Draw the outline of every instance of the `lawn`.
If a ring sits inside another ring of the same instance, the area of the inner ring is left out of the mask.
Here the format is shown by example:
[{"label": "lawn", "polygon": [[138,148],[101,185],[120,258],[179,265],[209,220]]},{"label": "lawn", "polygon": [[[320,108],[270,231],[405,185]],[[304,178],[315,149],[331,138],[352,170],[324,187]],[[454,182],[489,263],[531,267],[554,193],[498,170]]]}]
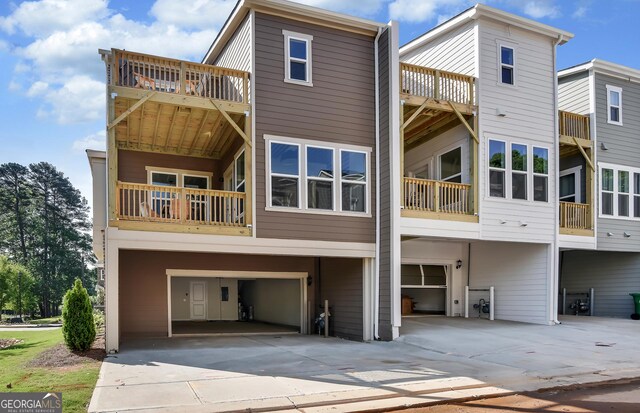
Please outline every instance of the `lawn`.
[{"label": "lawn", "polygon": [[26,365],[46,351],[50,352],[63,342],[61,329],[42,331],[0,331],[0,339],[14,338],[23,340],[23,342],[0,351],[0,391],[29,392],[63,392],[63,412],[86,412],[88,404],[98,377],[101,362],[88,358],[79,364],[61,367],[30,367]]},{"label": "lawn", "polygon": [[54,324],[61,323],[62,319],[61,315],[56,317],[45,318],[39,319],[33,319],[28,321],[29,324]]}]

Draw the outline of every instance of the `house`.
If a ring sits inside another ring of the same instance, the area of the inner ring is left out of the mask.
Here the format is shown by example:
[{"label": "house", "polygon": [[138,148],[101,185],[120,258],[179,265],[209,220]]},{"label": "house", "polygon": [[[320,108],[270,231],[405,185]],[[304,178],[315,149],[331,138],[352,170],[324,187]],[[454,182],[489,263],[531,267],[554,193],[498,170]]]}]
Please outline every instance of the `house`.
[{"label": "house", "polygon": [[[640,134],[640,70],[597,59],[559,71],[558,76],[560,109],[572,113],[573,118],[584,119],[575,134],[583,134],[582,147],[593,150],[587,159],[577,154],[560,158],[560,199],[587,209],[589,213],[587,223],[592,235],[582,238],[588,241],[560,242],[560,288],[567,293],[566,306],[559,311],[567,313],[576,313],[570,306],[577,300],[592,301],[594,316],[626,317],[635,312],[629,293],[640,292],[640,170],[639,166],[640,152],[636,144]],[[594,288],[593,297],[585,297]]]},{"label": "house", "polygon": [[250,333],[316,333],[315,320],[329,303],[329,334],[355,340],[371,340],[374,334],[376,231],[378,195],[378,123],[389,123],[389,112],[378,111],[377,97],[390,95],[378,86],[378,78],[388,77],[395,27],[281,0],[240,0],[200,64],[117,49],[99,51],[107,70],[107,156],[89,155],[92,165],[105,164],[104,176],[94,172],[95,191],[108,195],[94,197],[94,211],[107,217],[96,222],[96,251],[105,250],[106,284],[106,350],[115,351],[131,337],[235,332]]},{"label": "house", "polygon": [[384,334],[392,338],[398,336],[402,312],[434,313],[449,316],[482,316],[493,307],[495,319],[547,324],[556,323],[558,209],[557,204],[558,115],[555,78],[556,48],[572,38],[573,34],[480,4],[465,11],[399,48],[399,66],[391,92],[395,96],[393,117],[401,122],[389,144],[389,154],[384,153],[386,142],[381,142],[381,164],[392,163],[389,173],[381,172],[381,191],[393,193],[388,204],[381,206],[381,237],[391,246],[380,251],[380,286],[391,280],[391,301],[381,310],[380,319],[391,322]]}]

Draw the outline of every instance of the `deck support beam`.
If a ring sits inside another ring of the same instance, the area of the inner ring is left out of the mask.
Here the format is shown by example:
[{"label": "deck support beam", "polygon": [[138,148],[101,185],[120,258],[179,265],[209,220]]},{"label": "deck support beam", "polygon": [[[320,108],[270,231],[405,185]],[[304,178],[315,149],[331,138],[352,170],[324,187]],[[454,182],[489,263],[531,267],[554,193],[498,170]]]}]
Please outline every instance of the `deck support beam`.
[{"label": "deck support beam", "polygon": [[580,152],[591,169],[593,171],[595,171],[595,168],[591,159],[584,149],[579,143],[575,137],[571,137],[574,141]]},{"label": "deck support beam", "polygon": [[403,130],[416,119],[425,108],[426,108],[429,101],[425,99],[424,103],[420,106],[418,108],[402,125],[402,130]]},{"label": "deck support beam", "polygon": [[108,124],[107,129],[110,130],[126,118],[132,113],[139,107],[143,105],[146,101],[152,98],[157,92],[154,91],[143,97],[134,104],[126,111],[124,112],[114,120]]},{"label": "deck support beam", "polygon": [[[222,115],[236,131],[245,141],[250,147],[252,144],[251,140],[229,115],[214,99],[210,99],[211,102]],[[245,114],[245,117],[248,117],[248,114]]]},{"label": "deck support beam", "polygon": [[479,144],[479,140],[475,131],[468,123],[467,121],[457,108],[455,106],[452,102],[449,101],[449,104],[453,111],[460,120],[461,122],[466,128],[474,139],[477,144]]}]

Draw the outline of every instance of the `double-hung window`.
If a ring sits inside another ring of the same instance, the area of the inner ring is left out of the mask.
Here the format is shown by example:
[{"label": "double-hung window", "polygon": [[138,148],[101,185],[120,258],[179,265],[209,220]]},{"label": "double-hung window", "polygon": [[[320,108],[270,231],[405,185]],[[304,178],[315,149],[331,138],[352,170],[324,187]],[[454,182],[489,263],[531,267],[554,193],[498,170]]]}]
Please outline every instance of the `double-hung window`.
[{"label": "double-hung window", "polygon": [[617,217],[623,219],[640,219],[640,168],[629,167],[610,164],[600,164],[600,215],[607,217]]},{"label": "double-hung window", "polygon": [[535,201],[548,202],[548,197],[549,169],[548,148],[533,147],[533,186],[534,194],[533,199]]},{"label": "double-hung window", "polygon": [[500,59],[500,83],[504,84],[513,85],[515,84],[515,48],[503,45],[499,45]]},{"label": "double-hung window", "polygon": [[618,216],[623,217],[629,217],[629,203],[630,199],[629,192],[629,171],[619,170],[618,173]]},{"label": "double-hung window", "polygon": [[297,210],[301,212],[330,213],[352,213],[361,214],[369,212],[370,191],[369,186],[369,148],[357,149],[353,146],[289,138],[267,137],[268,192],[267,208]]},{"label": "double-hung window", "polygon": [[489,143],[489,183],[490,181],[489,194],[492,197],[499,197],[503,198],[506,197],[506,148],[506,143],[502,141],[490,140]]},{"label": "double-hung window", "polygon": [[311,47],[313,36],[283,30],[285,55],[285,82],[294,83],[310,86],[312,86]]},{"label": "double-hung window", "polygon": [[613,169],[606,168],[602,168],[601,171],[601,211],[602,215],[614,216],[613,203],[614,205],[614,173]]},{"label": "double-hung window", "polygon": [[511,161],[512,171],[511,175],[512,181],[511,185],[512,191],[512,199],[528,200],[528,187],[527,182],[528,178],[527,169],[528,171],[527,149],[527,145],[513,143],[511,146]]},{"label": "double-hung window", "polygon": [[608,123],[618,125],[622,125],[622,89],[619,87],[608,85],[606,86],[607,92],[607,104],[608,110],[607,114],[608,118]]}]

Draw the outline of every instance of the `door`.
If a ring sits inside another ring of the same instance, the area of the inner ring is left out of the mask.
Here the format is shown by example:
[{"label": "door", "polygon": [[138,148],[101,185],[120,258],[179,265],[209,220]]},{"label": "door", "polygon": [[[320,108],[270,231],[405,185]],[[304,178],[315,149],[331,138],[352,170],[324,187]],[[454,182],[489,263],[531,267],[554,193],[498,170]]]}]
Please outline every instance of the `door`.
[{"label": "door", "polygon": [[206,299],[207,295],[206,282],[204,281],[192,281],[190,284],[190,318],[194,320],[204,320],[206,317]]},{"label": "door", "polygon": [[231,279],[221,278],[220,281],[219,297],[220,301],[220,319],[228,321],[238,321],[238,279]]}]

